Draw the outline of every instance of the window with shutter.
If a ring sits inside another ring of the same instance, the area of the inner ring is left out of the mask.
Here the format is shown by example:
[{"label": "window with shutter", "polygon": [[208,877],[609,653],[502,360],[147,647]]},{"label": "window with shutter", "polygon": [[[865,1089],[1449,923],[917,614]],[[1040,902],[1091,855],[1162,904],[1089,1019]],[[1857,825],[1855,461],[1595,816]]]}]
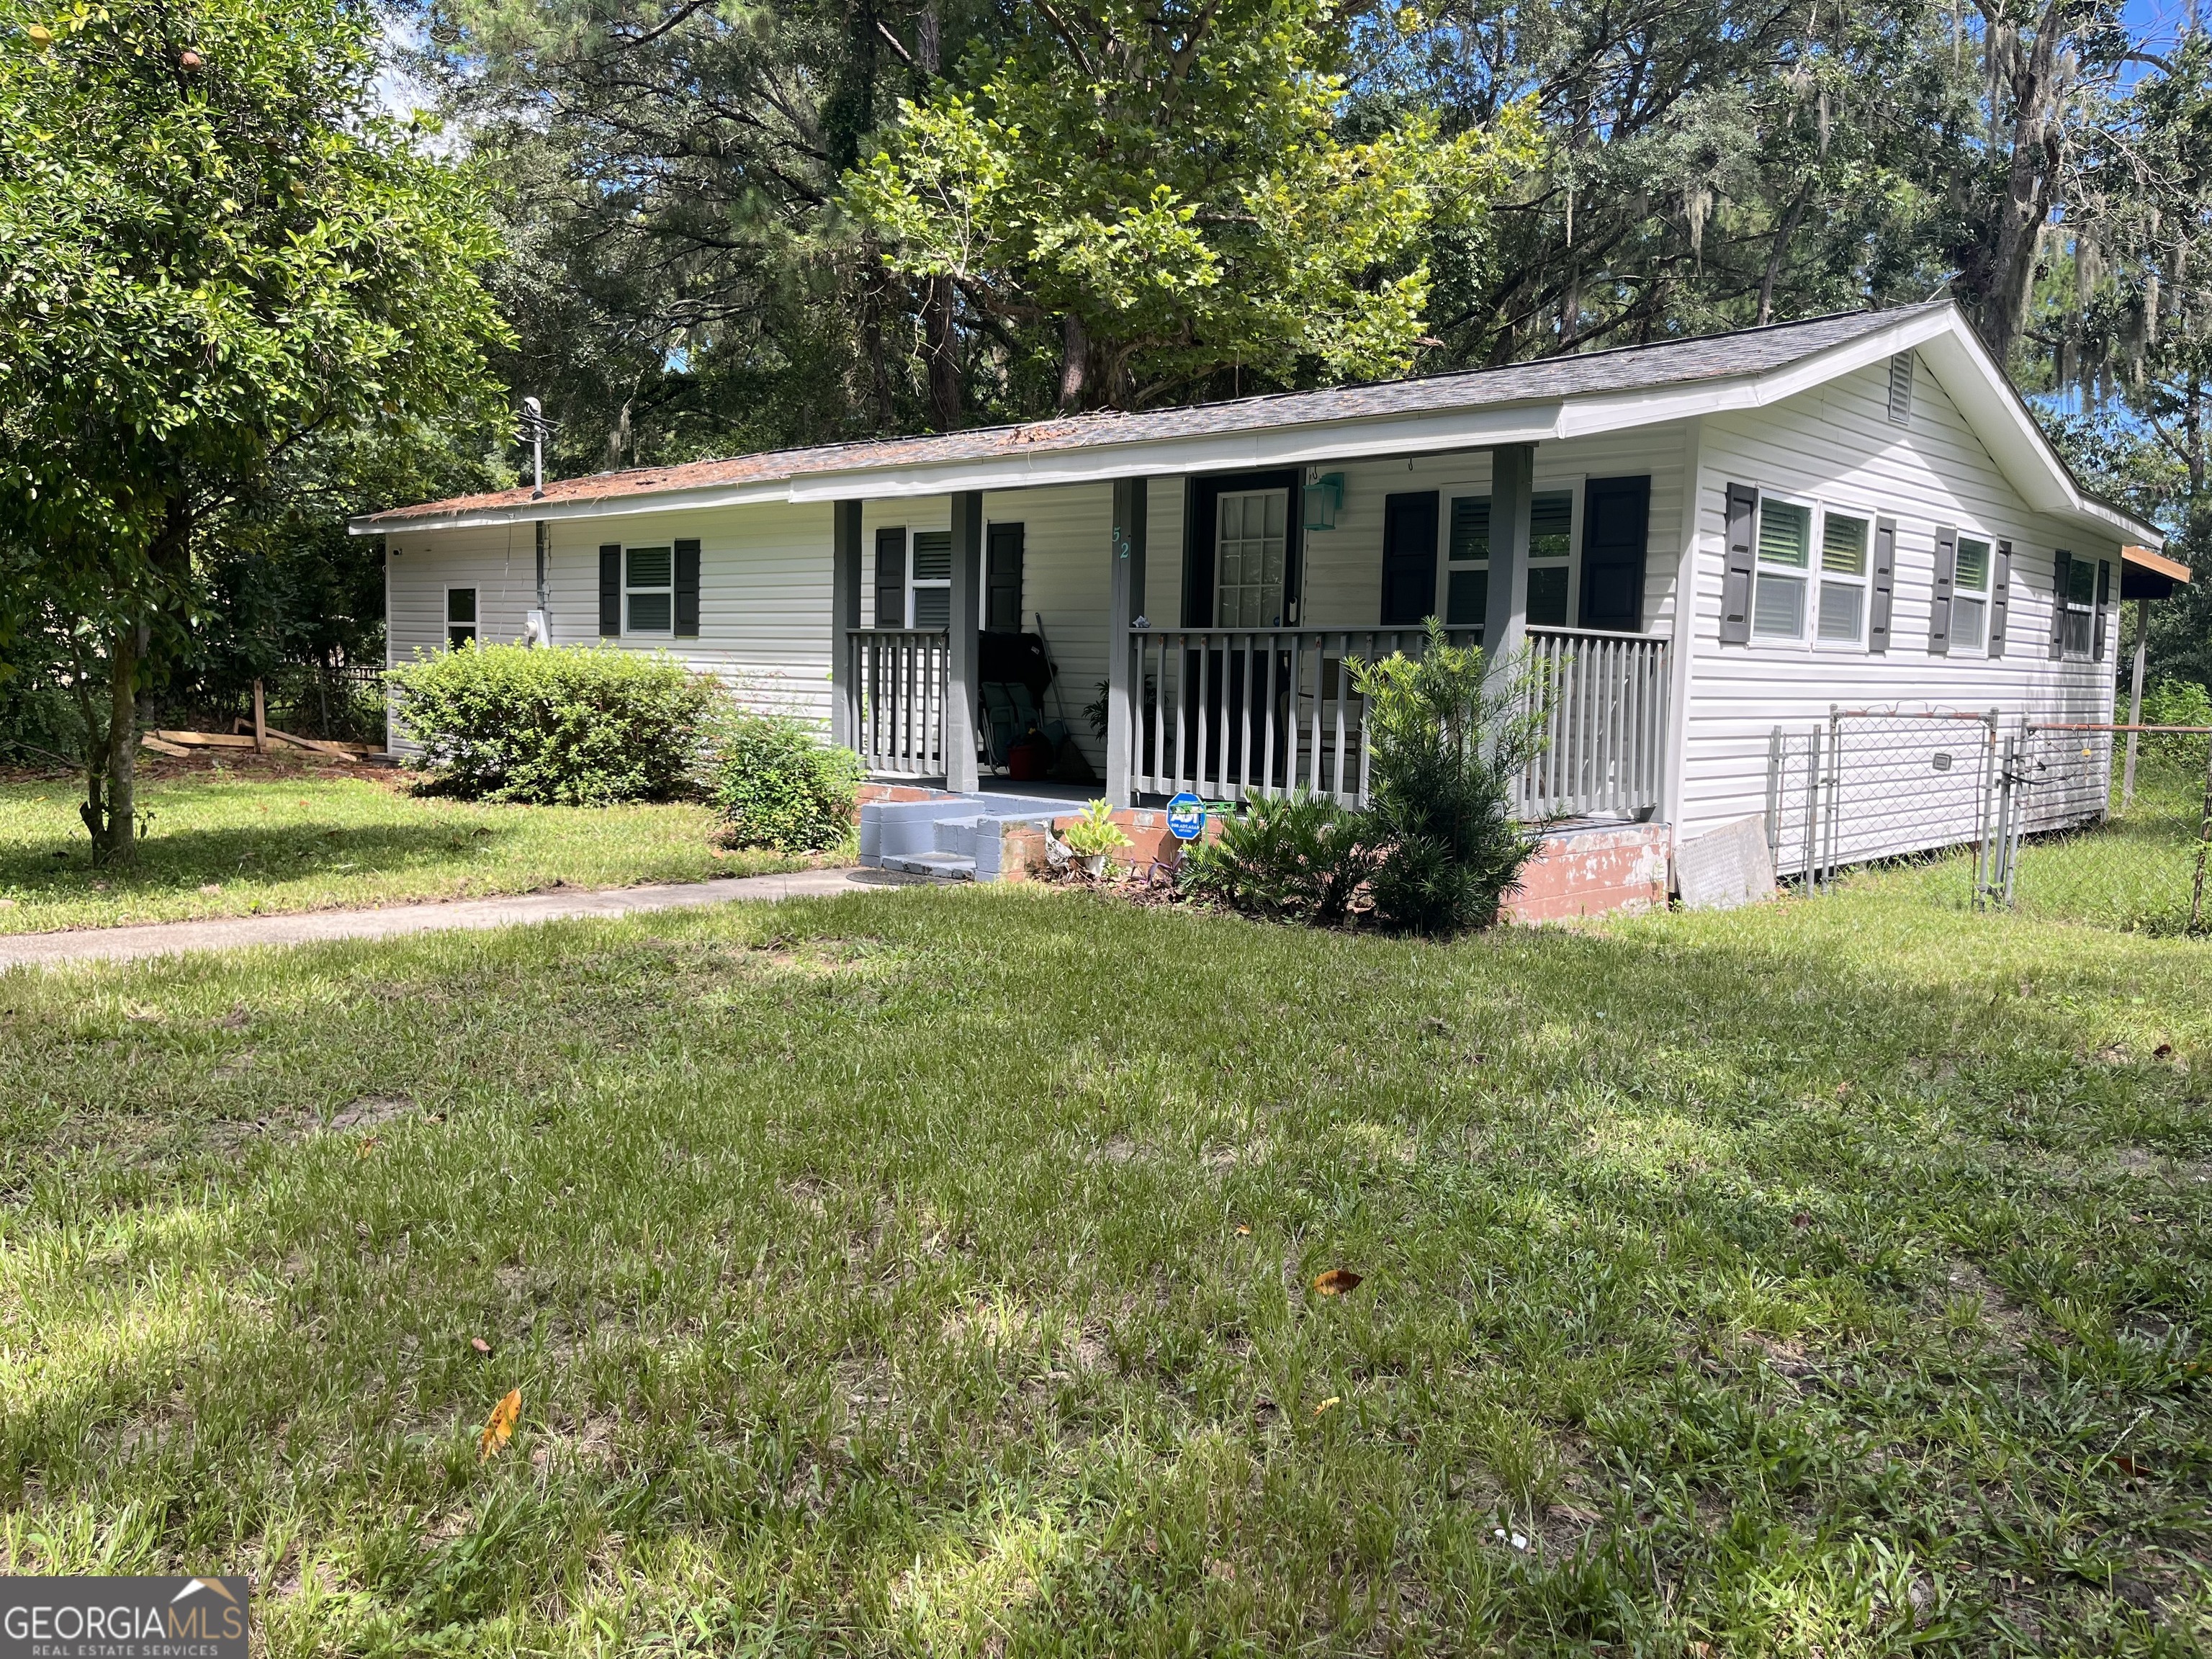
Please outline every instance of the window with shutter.
[{"label": "window with shutter", "polygon": [[1856,646],[1862,641],[1868,603],[1871,524],[1865,517],[1824,510],[1820,534],[1820,574],[1815,635],[1817,641],[1828,646]]},{"label": "window with shutter", "polygon": [[1988,623],[1989,595],[1993,568],[1992,544],[1985,539],[1962,537],[1957,541],[1952,586],[1950,643],[1954,650],[1978,651],[1984,648]]},{"label": "window with shutter", "polygon": [[2097,563],[2088,559],[2069,559],[2065,567],[2066,584],[2063,607],[2063,656],[2087,659],[2093,654],[2099,570]]},{"label": "window with shutter", "polygon": [[951,619],[951,536],[949,531],[915,532],[911,539],[911,570],[908,600],[912,627],[918,629],[948,628]]},{"label": "window with shutter", "polygon": [[1757,555],[1757,583],[1753,602],[1752,632],[1757,638],[1794,641],[1804,637],[1807,590],[1812,539],[1812,511],[1808,506],[1767,497],[1759,503]]},{"label": "window with shutter", "polygon": [[672,635],[674,610],[673,546],[663,545],[626,548],[624,555],[624,633],[644,635]]},{"label": "window with shutter", "polygon": [[1481,629],[1486,621],[1490,514],[1489,497],[1468,495],[1451,499],[1447,522],[1445,619],[1449,626]]}]

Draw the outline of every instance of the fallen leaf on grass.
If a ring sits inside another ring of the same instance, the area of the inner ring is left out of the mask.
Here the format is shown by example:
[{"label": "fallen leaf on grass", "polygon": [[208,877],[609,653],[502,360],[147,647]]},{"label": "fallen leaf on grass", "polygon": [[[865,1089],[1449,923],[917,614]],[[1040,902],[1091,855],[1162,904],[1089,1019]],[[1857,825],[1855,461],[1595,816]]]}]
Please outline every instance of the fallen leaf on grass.
[{"label": "fallen leaf on grass", "polygon": [[2173,1047],[2171,1043],[2162,1042],[2155,1047],[2153,1052],[2154,1058],[2164,1060],[2171,1057],[2173,1053]]},{"label": "fallen leaf on grass", "polygon": [[484,1462],[510,1442],[519,1418],[521,1396],[518,1388],[509,1391],[494,1407],[480,1436],[480,1462]]},{"label": "fallen leaf on grass", "polygon": [[371,1136],[360,1142],[356,1149],[357,1158],[366,1159],[380,1144],[378,1138]]},{"label": "fallen leaf on grass", "polygon": [[1313,1281],[1312,1288],[1316,1294],[1326,1297],[1334,1297],[1346,1294],[1363,1282],[1362,1275],[1344,1268],[1333,1268],[1318,1274]]},{"label": "fallen leaf on grass", "polygon": [[1322,1401],[1314,1407],[1313,1413],[1316,1418],[1340,1403],[1340,1397],[1332,1396]]},{"label": "fallen leaf on grass", "polygon": [[491,1352],[490,1346],[485,1340],[480,1337],[471,1337],[470,1345],[478,1354],[488,1355]]},{"label": "fallen leaf on grass", "polygon": [[1236,1234],[1239,1237],[1249,1237],[1252,1230],[1249,1225],[1245,1224],[1240,1224],[1235,1228]]}]

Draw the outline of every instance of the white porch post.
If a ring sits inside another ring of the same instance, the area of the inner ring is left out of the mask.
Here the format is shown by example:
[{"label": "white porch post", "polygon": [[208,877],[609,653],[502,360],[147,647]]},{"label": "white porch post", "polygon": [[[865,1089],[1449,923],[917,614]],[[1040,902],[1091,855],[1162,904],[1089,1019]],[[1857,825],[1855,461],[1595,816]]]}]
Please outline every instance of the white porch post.
[{"label": "white porch post", "polygon": [[832,699],[831,717],[832,743],[857,750],[860,726],[858,684],[850,631],[860,626],[862,502],[855,501],[833,503],[833,569],[831,667]]},{"label": "white porch post", "polygon": [[983,508],[981,491],[956,492],[951,498],[951,569],[950,590],[949,658],[945,740],[947,789],[957,793],[972,793],[978,787],[977,739],[980,689],[978,633],[981,599]]},{"label": "white porch post", "polygon": [[1109,689],[1105,799],[1117,807],[1134,805],[1131,791],[1132,753],[1139,727],[1142,686],[1133,683],[1130,628],[1145,607],[1146,530],[1148,501],[1147,479],[1137,477],[1115,481],[1113,486],[1108,628]]},{"label": "white porch post", "polygon": [[1489,544],[1489,571],[1484,638],[1485,654],[1492,664],[1516,663],[1526,644],[1528,562],[1530,550],[1534,445],[1522,444],[1492,447]]}]

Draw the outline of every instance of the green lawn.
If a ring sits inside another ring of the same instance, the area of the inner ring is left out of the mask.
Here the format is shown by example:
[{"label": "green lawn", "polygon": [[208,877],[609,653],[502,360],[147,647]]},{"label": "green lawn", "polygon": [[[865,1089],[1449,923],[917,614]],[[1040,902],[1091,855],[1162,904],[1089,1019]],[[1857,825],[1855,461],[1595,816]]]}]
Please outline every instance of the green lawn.
[{"label": "green lawn", "polygon": [[415,797],[393,774],[353,777],[306,768],[286,771],[265,764],[254,772],[192,770],[159,777],[143,790],[140,805],[152,815],[135,871],[95,870],[77,811],[80,785],[70,780],[0,785],[0,933],[40,931],[207,916],[281,912],[536,890],[558,884],[595,887],[799,868],[817,860],[716,849],[708,809],[690,804],[603,808],[494,806]]},{"label": "green lawn", "polygon": [[[2212,1626],[2206,1309],[2212,1304],[2212,960],[2203,943],[1941,908],[1887,875],[1818,902],[1429,945],[1295,932],[1035,890],[908,890],[794,904],[0,978],[0,1567],[14,1571],[250,1571],[273,1654],[1580,1652],[1662,1655],[2198,1652]],[[480,1462],[478,1430],[508,1389],[523,1401],[514,1444]],[[1340,1266],[1365,1282],[1333,1300],[1307,1287]]]}]

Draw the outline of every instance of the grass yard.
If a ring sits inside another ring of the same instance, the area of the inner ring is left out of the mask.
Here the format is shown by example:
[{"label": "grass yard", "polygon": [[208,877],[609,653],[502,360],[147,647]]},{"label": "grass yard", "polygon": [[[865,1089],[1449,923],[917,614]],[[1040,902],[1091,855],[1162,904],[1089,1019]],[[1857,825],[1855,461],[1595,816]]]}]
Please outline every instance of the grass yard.
[{"label": "grass yard", "polygon": [[[1680,1656],[2200,1652],[2211,1632],[2212,960],[2203,943],[1941,908],[1882,876],[1826,901],[1432,945],[1298,933],[1036,890],[932,890],[0,979],[0,1565],[11,1571],[250,1571],[271,1654],[1199,1654],[1491,1651]],[[479,1431],[508,1389],[521,1395],[513,1443],[481,1459]],[[1334,1267],[1364,1277],[1347,1296],[1309,1288]]]},{"label": "grass yard", "polygon": [[[2022,915],[2158,934],[2182,934],[2188,927],[2206,784],[2203,765],[2160,766],[2146,762],[2130,813],[2081,835],[2041,837],[2024,843],[2015,890],[2015,907]],[[1966,908],[1972,890],[1971,859],[1955,854],[1853,878],[1859,887],[1881,887],[1940,908]],[[2212,874],[2208,874],[2204,920],[2212,926]]]},{"label": "grass yard", "polygon": [[94,869],[77,809],[82,785],[70,779],[0,784],[0,933],[33,932],[210,916],[309,910],[538,890],[556,885],[611,886],[799,869],[818,860],[714,848],[710,811],[695,803],[596,808],[483,805],[413,796],[397,774],[352,775],[270,759],[256,764],[157,768],[140,794],[141,807],[152,814],[137,866],[129,872]]}]

